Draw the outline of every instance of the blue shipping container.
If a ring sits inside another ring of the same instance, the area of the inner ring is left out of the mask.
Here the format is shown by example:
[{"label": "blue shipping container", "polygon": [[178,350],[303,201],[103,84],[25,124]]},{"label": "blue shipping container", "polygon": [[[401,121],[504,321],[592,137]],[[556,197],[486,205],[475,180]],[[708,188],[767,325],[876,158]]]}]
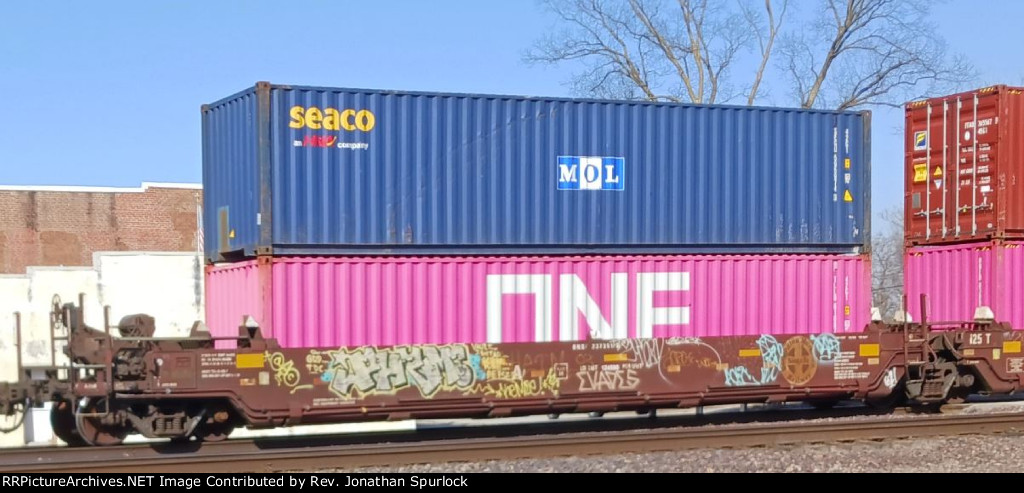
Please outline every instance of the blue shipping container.
[{"label": "blue shipping container", "polygon": [[798,109],[402,92],[261,84],[202,108],[205,251],[212,262],[259,254],[457,254],[801,252],[814,253],[865,253],[869,245],[870,173],[870,113]]}]

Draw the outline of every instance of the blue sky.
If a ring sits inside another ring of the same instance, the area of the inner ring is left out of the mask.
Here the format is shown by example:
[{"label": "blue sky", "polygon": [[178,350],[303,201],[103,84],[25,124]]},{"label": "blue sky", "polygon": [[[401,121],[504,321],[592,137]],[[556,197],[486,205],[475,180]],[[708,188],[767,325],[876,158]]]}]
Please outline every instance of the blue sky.
[{"label": "blue sky", "polygon": [[[0,185],[63,185],[138,186],[141,181],[201,182],[200,106],[263,80],[292,84],[550,96],[570,96],[566,81],[577,66],[531,67],[522,63],[522,52],[556,23],[535,1],[407,0],[289,2],[239,1],[191,2],[105,1],[89,2],[5,2],[0,9],[0,161]],[[983,4],[957,0],[934,8],[932,15],[952,48],[966,55],[979,70],[978,87],[994,83],[1024,84],[1024,31],[1018,25],[1024,14],[1024,1],[987,1]],[[876,109],[873,120],[873,203],[876,211],[902,202],[902,110]],[[785,89],[778,86],[772,93],[784,100]]]}]

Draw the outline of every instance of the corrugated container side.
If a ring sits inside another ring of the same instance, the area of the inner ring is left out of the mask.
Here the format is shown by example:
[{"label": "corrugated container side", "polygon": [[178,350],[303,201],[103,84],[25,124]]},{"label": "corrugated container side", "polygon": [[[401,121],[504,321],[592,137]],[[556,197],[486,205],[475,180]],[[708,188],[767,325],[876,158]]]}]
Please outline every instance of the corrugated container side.
[{"label": "corrugated container side", "polygon": [[944,246],[915,247],[908,250],[905,260],[905,289],[908,296],[908,310],[915,321],[921,319],[920,295],[927,295],[928,318],[933,321],[960,321],[973,319],[977,306],[989,306],[994,312],[997,320],[1009,322],[1016,329],[1024,328],[1024,243],[995,241]]},{"label": "corrugated container side", "polygon": [[906,106],[905,145],[905,214],[906,240],[909,245],[937,245],[961,242],[1024,238],[1024,142],[1024,88],[993,86],[975,91],[910,103]]},{"label": "corrugated container side", "polygon": [[[748,256],[549,257],[277,258],[263,265],[273,276],[260,278],[256,261],[212,267],[208,272],[207,322],[214,334],[235,335],[242,316],[254,313],[265,334],[276,338],[284,347],[507,342],[653,337],[696,337],[763,334],[863,331],[870,312],[870,262],[868,256],[752,255]],[[271,307],[244,297],[259,297],[259,282],[272,282],[272,289],[262,297]]]},{"label": "corrugated container side", "polygon": [[[215,103],[202,106],[202,135],[204,207],[203,212],[204,236],[204,252],[230,251],[233,245],[239,242],[259,243],[260,239],[260,224],[257,218],[260,213],[260,172],[258,154],[257,95],[255,91],[249,90]],[[208,195],[213,195],[217,200],[209,200]]]},{"label": "corrugated container side", "polygon": [[264,319],[263,306],[260,299],[259,271],[256,261],[245,261],[233,264],[230,268],[209,266],[205,270],[205,291],[207,299],[213,299],[224,306],[230,306],[233,310],[206,310],[206,323],[213,334],[222,337],[239,335],[238,329],[244,322],[243,316],[247,315],[257,319]]},{"label": "corrugated container side", "polygon": [[[259,249],[279,255],[379,254],[698,253],[866,252],[869,235],[869,114],[808,110],[373,91],[260,85],[253,94],[269,101],[265,164],[215,154],[204,160],[205,167],[269,170],[256,187],[249,181],[233,181],[230,188],[215,188],[204,195],[208,210],[231,209],[227,250],[207,249],[211,260],[218,261],[224,252],[256,253]],[[208,126],[206,139],[214,143],[235,130]],[[235,213],[238,201],[248,202],[243,211]],[[254,230],[259,200],[259,234]]]}]

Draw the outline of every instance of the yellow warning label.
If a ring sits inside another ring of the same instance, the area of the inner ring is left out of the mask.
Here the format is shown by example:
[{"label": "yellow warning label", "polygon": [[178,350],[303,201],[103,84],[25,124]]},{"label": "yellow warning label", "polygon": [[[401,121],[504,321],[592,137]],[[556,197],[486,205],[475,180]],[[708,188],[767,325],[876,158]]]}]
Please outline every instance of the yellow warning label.
[{"label": "yellow warning label", "polygon": [[937,166],[933,174],[934,177],[939,177],[943,176],[943,173],[941,168]]},{"label": "yellow warning label", "polygon": [[844,310],[844,312],[845,316],[849,316],[851,313],[851,309],[849,305],[845,305]]},{"label": "yellow warning label", "polygon": [[846,169],[850,169],[851,167],[851,162],[850,158],[845,158],[844,161],[844,168]]},{"label": "yellow warning label", "polygon": [[914,183],[924,182],[928,180],[927,164],[915,164],[914,167]]},{"label": "yellow warning label", "polygon": [[607,354],[603,355],[603,362],[625,362],[629,359],[627,355],[623,353],[618,353],[616,354]]},{"label": "yellow warning label", "polygon": [[229,231],[229,233],[228,237],[233,239],[234,237],[235,239],[235,232],[233,229]]},{"label": "yellow warning label", "polygon": [[1004,341],[1003,346],[1003,353],[1021,353],[1021,341]]},{"label": "yellow warning label", "polygon": [[853,202],[853,198],[849,190],[846,190],[844,193],[844,201],[847,202]]},{"label": "yellow warning label", "polygon": [[995,348],[994,350],[993,348],[992,359],[995,360],[999,360],[1001,357],[1001,350],[997,348]]},{"label": "yellow warning label", "polygon": [[264,357],[263,353],[250,353],[246,354],[236,354],[236,368],[240,369],[251,368],[264,368]]},{"label": "yellow warning label", "polygon": [[755,347],[751,349],[740,349],[739,354],[740,357],[756,357],[761,356],[761,351]]},{"label": "yellow warning label", "polygon": [[859,349],[859,355],[862,357],[875,357],[879,356],[880,352],[880,345],[876,343],[872,344],[860,344]]}]

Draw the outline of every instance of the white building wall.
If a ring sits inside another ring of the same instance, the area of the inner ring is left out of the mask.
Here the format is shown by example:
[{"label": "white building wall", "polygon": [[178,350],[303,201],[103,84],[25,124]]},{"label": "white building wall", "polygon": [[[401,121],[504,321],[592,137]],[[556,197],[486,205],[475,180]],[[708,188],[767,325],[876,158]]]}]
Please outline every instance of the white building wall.
[{"label": "white building wall", "polygon": [[142,254],[118,253],[99,253],[94,256],[94,265],[99,275],[98,284],[99,304],[110,306],[111,323],[116,324],[122,317],[133,314],[144,313],[156,318],[156,337],[184,337],[188,335],[195,321],[204,319],[203,267],[202,259],[195,255],[150,253]]}]

